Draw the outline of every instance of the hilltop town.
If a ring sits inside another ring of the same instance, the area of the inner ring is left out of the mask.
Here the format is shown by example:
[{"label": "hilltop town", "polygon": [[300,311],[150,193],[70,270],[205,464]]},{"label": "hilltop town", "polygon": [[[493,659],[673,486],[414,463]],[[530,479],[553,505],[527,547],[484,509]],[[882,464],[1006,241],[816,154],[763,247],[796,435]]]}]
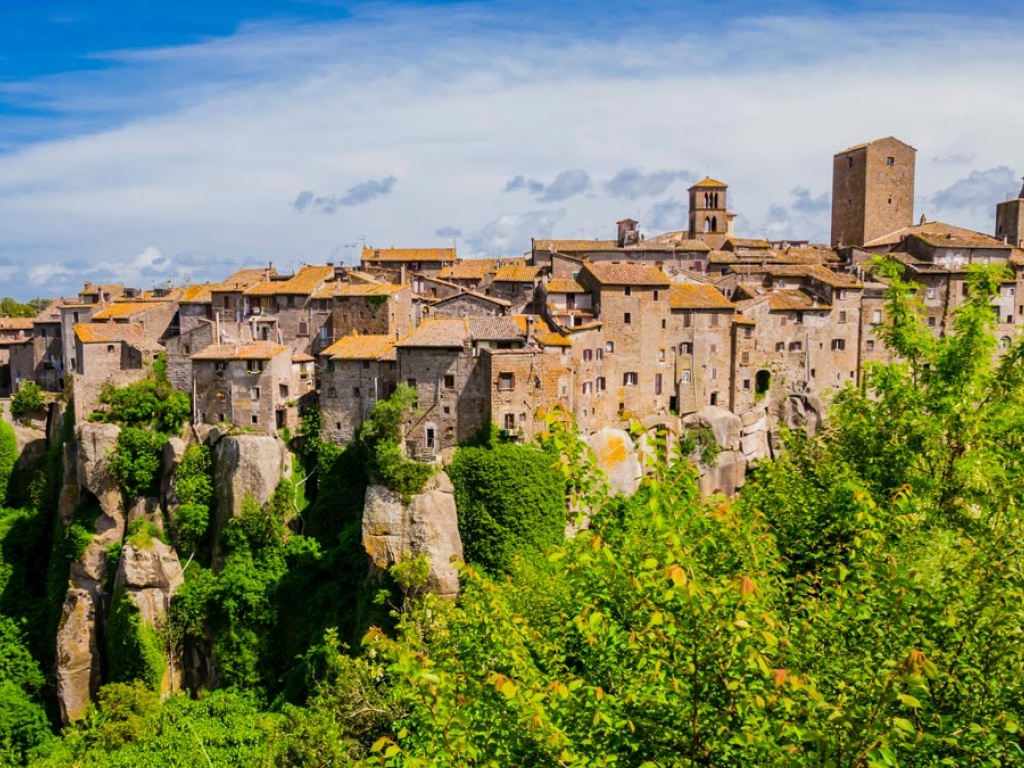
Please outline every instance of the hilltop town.
[{"label": "hilltop town", "polygon": [[325,436],[347,443],[375,404],[404,383],[416,389],[419,405],[404,428],[407,455],[428,461],[494,422],[506,440],[529,442],[544,426],[543,415],[558,406],[573,415],[583,435],[635,420],[649,426],[729,412],[739,421],[735,450],[721,460],[713,489],[733,491],[747,462],[771,454],[773,424],[818,426],[830,392],[860,382],[865,363],[888,359],[875,330],[885,322],[884,285],[869,269],[872,256],[892,253],[920,289],[929,327],[942,334],[967,291],[966,268],[973,264],[1006,264],[1008,276],[993,304],[1001,344],[1008,346],[1024,313],[1024,197],[998,203],[993,235],[914,217],[914,148],[891,136],[843,150],[833,157],[832,238],[828,245],[799,241],[775,242],[735,236],[726,183],[707,177],[690,187],[688,229],[647,236],[631,218],[616,223],[615,237],[607,240],[536,239],[522,257],[461,260],[453,248],[364,248],[358,265],[303,265],[295,274],[282,274],[271,265],[238,271],[218,283],[149,289],[87,283],[76,297],[55,299],[34,319],[0,318],[0,396],[10,396],[30,381],[50,392],[71,391],[79,422],[97,407],[102,386],[143,379],[156,357],[165,355],[170,383],[191,397],[195,424],[222,424],[264,432],[297,428],[304,407],[319,406]]}]

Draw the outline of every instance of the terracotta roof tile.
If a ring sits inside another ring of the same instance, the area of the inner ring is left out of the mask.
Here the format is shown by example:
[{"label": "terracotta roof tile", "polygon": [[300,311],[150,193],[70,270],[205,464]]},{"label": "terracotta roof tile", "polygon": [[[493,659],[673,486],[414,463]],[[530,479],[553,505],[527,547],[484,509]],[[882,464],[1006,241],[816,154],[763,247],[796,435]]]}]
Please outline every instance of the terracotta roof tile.
[{"label": "terracotta roof tile", "polygon": [[706,177],[690,187],[688,191],[695,189],[710,188],[726,188],[729,186],[722,182],[709,177]]},{"label": "terracotta roof tile", "polygon": [[213,287],[208,283],[200,285],[189,285],[184,288],[178,300],[180,303],[201,304],[211,303],[212,297],[211,291]]},{"label": "terracotta roof tile", "polygon": [[468,341],[524,341],[525,332],[516,318],[506,316],[498,317],[485,317],[471,316],[463,318],[428,318],[416,329],[397,343],[397,347],[461,347]]},{"label": "terracotta roof tile", "polygon": [[483,280],[489,272],[493,270],[495,263],[493,259],[465,259],[442,269],[439,275],[442,279],[453,280]]},{"label": "terracotta roof tile", "polygon": [[735,249],[739,248],[750,249],[767,250],[771,249],[771,245],[767,240],[750,238],[728,238],[725,243]]},{"label": "terracotta roof tile", "polygon": [[497,282],[532,282],[536,280],[542,271],[540,267],[509,265],[498,267],[493,279]]},{"label": "terracotta roof tile", "polygon": [[340,339],[320,353],[322,356],[338,360],[376,360],[394,349],[396,341],[393,337],[386,335],[351,335]]},{"label": "terracotta roof tile", "polygon": [[588,263],[584,268],[584,272],[589,272],[601,285],[669,286],[671,281],[659,268],[647,265],[631,263]]},{"label": "terracotta roof tile", "polygon": [[32,330],[34,322],[33,318],[0,317],[0,330]]},{"label": "terracotta roof tile", "polygon": [[390,296],[408,287],[403,285],[384,283],[348,283],[331,281],[324,284],[312,294],[312,298],[319,299],[325,299],[339,297],[361,297]]},{"label": "terracotta roof tile", "polygon": [[798,289],[780,289],[769,294],[769,307],[773,311],[803,310],[828,311],[832,308],[829,304],[820,302],[808,293]]},{"label": "terracotta roof tile", "polygon": [[618,250],[617,240],[542,239],[536,239],[534,243],[533,252],[552,251],[566,253],[573,253],[593,251],[599,251]]},{"label": "terracotta roof tile", "polygon": [[552,278],[547,284],[546,288],[548,293],[567,294],[576,294],[587,293],[587,290],[576,280],[568,278]]},{"label": "terracotta roof tile", "polygon": [[258,284],[244,291],[245,295],[256,296],[287,295],[310,295],[327,280],[334,276],[334,266],[319,266],[305,265],[293,276],[284,280],[269,280]]},{"label": "terracotta roof tile", "polygon": [[106,306],[106,307],[92,316],[92,321],[98,321],[111,320],[130,317],[150,310],[161,305],[165,302],[154,302],[150,303],[138,302],[116,302]]},{"label": "terracotta roof tile", "polygon": [[460,292],[452,296],[435,300],[431,304],[435,306],[463,298],[470,297],[506,308],[511,307],[511,302],[497,297],[490,296],[473,291],[465,290],[461,290]]},{"label": "terracotta roof tile", "polygon": [[543,346],[554,347],[572,347],[572,340],[556,332],[550,331],[546,332],[538,333],[533,336],[535,341]]},{"label": "terracotta roof tile", "polygon": [[677,283],[670,286],[670,305],[672,309],[735,309],[734,305],[715,287],[707,284],[682,284]]},{"label": "terracotta roof tile", "polygon": [[456,252],[454,248],[394,248],[380,249],[365,247],[362,251],[361,261],[373,263],[404,262],[456,262]]},{"label": "terracotta roof tile", "polygon": [[244,345],[221,344],[209,346],[193,355],[191,359],[203,361],[240,360],[269,360],[279,355],[290,351],[288,347],[264,341],[259,341]]},{"label": "terracotta roof tile", "polygon": [[934,247],[971,248],[988,248],[1007,249],[1012,247],[1002,241],[987,235],[970,230],[936,221],[932,221],[900,229],[865,243],[864,248],[898,245],[904,238],[913,236]]},{"label": "terracotta roof tile", "polygon": [[116,323],[79,323],[74,325],[74,331],[77,339],[84,344],[101,343],[114,343],[123,342],[142,351],[161,351],[163,347],[146,336],[144,331],[140,326]]}]

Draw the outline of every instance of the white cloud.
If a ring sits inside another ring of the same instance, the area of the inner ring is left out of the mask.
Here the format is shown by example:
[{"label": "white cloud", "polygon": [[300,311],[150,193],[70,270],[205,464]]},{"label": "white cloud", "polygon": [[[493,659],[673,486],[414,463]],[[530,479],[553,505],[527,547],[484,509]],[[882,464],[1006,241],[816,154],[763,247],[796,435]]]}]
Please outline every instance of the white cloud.
[{"label": "white cloud", "polygon": [[[821,216],[793,205],[797,187],[815,202],[831,187],[831,154],[851,144],[892,133],[919,148],[923,158],[971,157],[974,168],[1023,167],[1024,106],[1006,73],[1024,68],[1024,53],[1009,25],[994,29],[987,20],[898,14],[831,21],[811,16],[745,19],[710,30],[683,31],[656,18],[627,34],[571,30],[548,34],[516,28],[502,37],[489,26],[485,5],[411,11],[389,6],[388,15],[323,26],[259,25],[231,37],[180,48],[117,53],[115,69],[3,87],[23,99],[57,106],[76,122],[99,120],[108,127],[24,146],[0,155],[0,252],[32,266],[27,281],[10,282],[10,292],[72,292],[91,267],[143,281],[186,274],[196,279],[218,278],[240,264],[322,262],[356,239],[383,245],[449,245],[452,230],[469,233],[459,241],[462,255],[522,253],[534,235],[613,237],[615,220],[632,215],[649,234],[680,215],[670,202],[637,207],[634,196],[664,193],[666,177],[645,173],[624,199],[589,179],[612,180],[625,168],[690,169],[727,181],[740,236],[743,222],[786,224],[785,237],[819,237]],[[583,196],[578,175],[555,188],[560,210],[523,211],[503,189],[510,178],[554,180],[566,169],[587,169]],[[964,163],[918,162],[917,192],[925,199],[965,176]],[[390,177],[401,179],[369,206],[341,206],[347,190]],[[336,203],[333,216],[295,216],[293,208],[299,189]],[[950,212],[961,225],[984,229],[988,215],[983,205]],[[133,267],[132,259],[151,243],[168,261]],[[977,50],[998,50],[1000,57],[974,55]]]}]

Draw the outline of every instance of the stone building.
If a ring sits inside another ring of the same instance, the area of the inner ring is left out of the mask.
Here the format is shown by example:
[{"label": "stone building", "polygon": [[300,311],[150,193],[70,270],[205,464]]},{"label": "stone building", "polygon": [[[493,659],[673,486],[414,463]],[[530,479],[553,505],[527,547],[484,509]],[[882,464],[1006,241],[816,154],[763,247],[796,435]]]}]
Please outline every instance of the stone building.
[{"label": "stone building", "polygon": [[670,353],[668,338],[669,293],[670,281],[659,268],[642,264],[597,263],[585,265],[579,274],[578,282],[590,292],[599,333],[586,335],[593,337],[595,347],[581,347],[574,343],[574,357],[582,363],[594,363],[593,378],[583,379],[584,386],[589,382],[597,396],[588,417],[594,423],[610,424],[630,415],[642,420],[651,415],[668,412],[673,390],[674,361]]},{"label": "stone building", "polygon": [[567,412],[586,409],[587,404],[573,400],[572,383],[575,377],[571,360],[563,353],[572,343],[558,334],[541,334],[537,344],[517,349],[489,349],[484,353],[488,359],[491,375],[492,386],[489,409],[491,420],[498,428],[500,437],[507,440],[530,443],[546,428],[545,416],[557,405]]},{"label": "stone building", "polygon": [[74,327],[77,368],[73,375],[73,386],[76,424],[85,421],[98,404],[100,392],[105,385],[123,386],[146,377],[151,369],[152,363],[163,350],[162,346],[149,337],[139,325],[106,322],[102,323],[78,323]]},{"label": "stone building", "polygon": [[502,316],[510,313],[512,303],[507,300],[470,291],[465,291],[459,294],[444,299],[440,299],[429,304],[426,311],[427,316],[438,317],[466,317],[471,315],[480,316]]},{"label": "stone building", "polygon": [[248,427],[263,431],[269,431],[297,426],[299,401],[304,394],[302,383],[312,382],[307,362],[305,381],[300,378],[302,361],[293,363],[293,354],[288,346],[265,341],[257,341],[243,346],[218,344],[211,345],[192,355],[194,422],[214,424],[226,421],[240,427]]},{"label": "stone building", "polygon": [[[0,317],[0,397],[9,397],[15,389],[15,383],[23,378],[20,365],[16,373],[12,366],[12,347],[27,345],[31,342],[33,331],[33,320],[29,318],[22,318]],[[14,355],[20,359],[21,355]]]},{"label": "stone building", "polygon": [[64,302],[78,300],[55,299],[32,320],[32,331],[28,338],[10,346],[11,379],[12,391],[16,392],[20,382],[31,380],[47,391],[56,392],[61,391],[64,386],[63,351],[60,307]]},{"label": "stone building", "polygon": [[265,268],[253,268],[238,270],[220,283],[210,286],[211,308],[212,319],[219,323],[242,323],[246,316],[246,305],[244,295],[246,290],[262,282],[269,280],[277,274],[275,268],[271,265]]},{"label": "stone building", "polygon": [[395,351],[396,339],[390,335],[369,334],[348,336],[339,340],[320,353],[321,364],[320,405],[322,416],[322,433],[335,442],[345,444],[352,440],[358,427],[363,423],[379,399],[385,399],[393,393],[397,380],[397,357]]},{"label": "stone building", "polygon": [[415,326],[416,319],[412,293],[409,285],[374,283],[350,283],[336,281],[326,283],[313,294],[316,313],[327,311],[327,321],[321,325],[312,351],[318,353],[350,334],[385,335],[394,339],[411,331]]},{"label": "stone building", "polygon": [[308,353],[313,347],[311,339],[327,319],[327,311],[318,311],[311,297],[329,281],[334,279],[335,267],[331,265],[323,266],[303,265],[295,275],[273,275],[243,291],[243,321],[249,322],[253,327],[252,337],[256,340],[290,345],[294,353]]},{"label": "stone building", "polygon": [[360,261],[361,269],[372,274],[382,276],[392,282],[403,284],[410,281],[413,276],[422,274],[436,278],[445,268],[457,263],[455,248],[381,248],[363,247]]},{"label": "stone building", "polygon": [[696,412],[708,405],[731,407],[732,347],[733,322],[736,308],[714,285],[696,284],[672,284],[669,293],[669,313],[666,341],[671,342],[670,353],[673,364],[673,393],[668,404],[669,410],[682,414]]},{"label": "stone building", "polygon": [[492,387],[505,387],[505,379],[496,371],[492,377],[488,357],[482,351],[489,349],[511,349],[523,347],[526,337],[526,324],[513,317],[485,317],[472,316],[463,318],[427,318],[415,331],[397,342],[397,381],[416,389],[418,407],[406,426],[406,451],[413,456],[431,455],[440,450],[454,447],[475,435],[491,420],[490,405]]},{"label": "stone building", "polygon": [[891,136],[851,147],[836,154],[833,159],[831,243],[833,247],[859,246],[887,234],[912,225],[913,215],[916,149]]}]

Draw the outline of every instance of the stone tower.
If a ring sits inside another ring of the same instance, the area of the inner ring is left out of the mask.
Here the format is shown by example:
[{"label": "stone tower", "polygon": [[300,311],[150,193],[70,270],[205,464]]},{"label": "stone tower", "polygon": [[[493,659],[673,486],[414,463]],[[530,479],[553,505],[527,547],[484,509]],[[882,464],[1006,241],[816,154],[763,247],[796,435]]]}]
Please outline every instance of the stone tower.
[{"label": "stone tower", "polygon": [[689,188],[689,238],[702,240],[713,248],[720,248],[728,237],[732,237],[732,220],[735,215],[727,210],[727,184],[707,177]]},{"label": "stone tower", "polygon": [[1015,247],[1024,248],[1024,185],[1016,199],[1011,199],[996,205],[996,225],[995,236],[999,239],[1004,240]]},{"label": "stone tower", "polygon": [[833,247],[862,245],[881,236],[912,225],[913,219],[914,185],[916,149],[892,137],[888,137],[849,148],[835,155],[833,161],[832,215],[831,242]]}]

